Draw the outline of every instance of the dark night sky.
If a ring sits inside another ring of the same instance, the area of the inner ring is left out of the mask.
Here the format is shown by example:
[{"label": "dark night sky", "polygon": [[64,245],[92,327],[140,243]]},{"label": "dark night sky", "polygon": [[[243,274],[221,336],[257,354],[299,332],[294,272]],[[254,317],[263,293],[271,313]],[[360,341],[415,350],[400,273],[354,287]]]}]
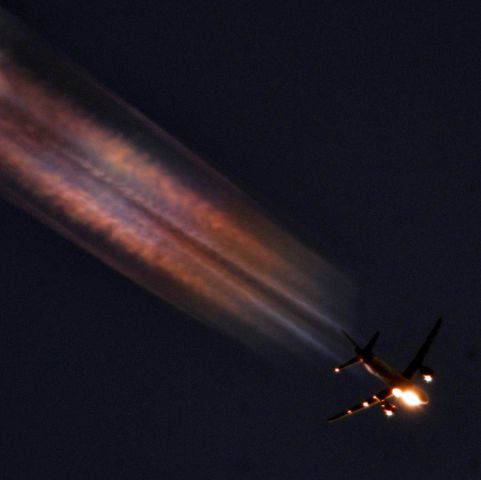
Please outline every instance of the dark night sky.
[{"label": "dark night sky", "polygon": [[280,479],[480,478],[481,332],[481,206],[479,190],[481,166],[480,9],[476,2],[403,2],[395,8],[391,2],[319,2],[308,7],[296,2],[252,2],[58,1],[4,0],[1,4],[90,71],[92,75],[205,158],[255,198],[262,206],[299,238],[352,274],[359,286],[358,316],[351,330],[363,339],[379,328],[382,332],[378,352],[401,367],[407,363],[439,315],[446,321],[427,361],[437,371],[437,381],[428,388],[432,402],[422,413],[401,412],[389,422],[375,409],[339,424],[327,424],[326,417],[374,393],[378,382],[364,375],[331,376],[331,359],[317,369],[297,367],[294,373],[273,365],[231,340],[208,329],[138,287],[9,205],[0,202],[0,259],[3,286],[0,290],[1,445],[0,477],[8,479],[53,478]]}]

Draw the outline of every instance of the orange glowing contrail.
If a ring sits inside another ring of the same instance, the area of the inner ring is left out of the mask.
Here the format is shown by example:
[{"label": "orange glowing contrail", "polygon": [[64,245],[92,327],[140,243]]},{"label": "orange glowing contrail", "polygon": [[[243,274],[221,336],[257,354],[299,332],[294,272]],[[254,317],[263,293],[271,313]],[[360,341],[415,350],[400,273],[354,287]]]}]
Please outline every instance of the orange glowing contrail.
[{"label": "orange glowing contrail", "polygon": [[350,282],[334,268],[274,224],[240,191],[196,156],[140,114],[91,81],[83,72],[48,50],[45,45],[11,18],[0,11],[0,194],[146,288],[198,318],[251,345],[259,346],[280,345],[302,354],[327,353],[337,340],[339,322],[344,322],[349,312],[352,290]]}]

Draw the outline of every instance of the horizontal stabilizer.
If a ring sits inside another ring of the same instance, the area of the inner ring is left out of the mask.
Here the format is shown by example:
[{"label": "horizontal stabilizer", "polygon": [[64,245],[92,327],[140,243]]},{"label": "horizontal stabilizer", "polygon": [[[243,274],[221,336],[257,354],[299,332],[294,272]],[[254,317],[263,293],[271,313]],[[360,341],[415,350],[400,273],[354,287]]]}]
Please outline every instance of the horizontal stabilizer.
[{"label": "horizontal stabilizer", "polygon": [[346,362],[336,367],[335,367],[334,371],[335,373],[339,373],[342,370],[356,364],[360,362],[361,359],[357,356],[352,358]]},{"label": "horizontal stabilizer", "polygon": [[356,343],[345,330],[341,330],[342,332],[345,336],[356,349],[360,348],[359,347]]}]

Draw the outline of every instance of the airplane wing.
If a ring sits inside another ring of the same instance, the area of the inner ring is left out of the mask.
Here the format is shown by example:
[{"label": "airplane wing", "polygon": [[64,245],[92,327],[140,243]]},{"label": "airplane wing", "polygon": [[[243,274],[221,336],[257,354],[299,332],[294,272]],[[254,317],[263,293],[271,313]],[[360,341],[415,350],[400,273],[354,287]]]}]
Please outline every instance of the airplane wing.
[{"label": "airplane wing", "polygon": [[384,389],[375,395],[356,405],[344,411],[329,418],[328,421],[331,422],[338,420],[346,416],[349,416],[361,411],[366,410],[371,407],[384,401],[393,396],[390,389]]},{"label": "airplane wing", "polygon": [[418,352],[414,358],[402,374],[409,379],[413,377],[413,376],[421,366],[428,351],[435,337],[438,332],[442,322],[442,318],[439,318],[428,336]]}]

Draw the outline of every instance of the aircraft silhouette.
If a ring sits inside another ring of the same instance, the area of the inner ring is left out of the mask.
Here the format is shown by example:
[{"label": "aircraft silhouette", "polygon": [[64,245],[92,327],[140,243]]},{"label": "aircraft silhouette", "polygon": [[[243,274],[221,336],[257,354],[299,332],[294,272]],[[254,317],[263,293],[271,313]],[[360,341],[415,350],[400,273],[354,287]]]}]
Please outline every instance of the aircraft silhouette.
[{"label": "aircraft silhouette", "polygon": [[368,372],[382,379],[387,384],[384,389],[360,403],[344,411],[329,418],[328,421],[332,422],[379,404],[386,416],[390,417],[395,414],[396,405],[388,401],[391,397],[401,398],[407,406],[418,406],[428,404],[428,395],[418,386],[413,383],[412,379],[418,370],[425,381],[430,384],[434,377],[434,372],[432,368],[423,365],[424,359],[442,323],[442,318],[439,318],[420,349],[405,370],[401,372],[392,367],[380,358],[374,355],[373,348],[379,336],[379,332],[375,333],[363,349],[344,331],[342,331],[354,347],[355,357],[336,367],[334,371],[338,373],[344,369],[361,362]]}]

